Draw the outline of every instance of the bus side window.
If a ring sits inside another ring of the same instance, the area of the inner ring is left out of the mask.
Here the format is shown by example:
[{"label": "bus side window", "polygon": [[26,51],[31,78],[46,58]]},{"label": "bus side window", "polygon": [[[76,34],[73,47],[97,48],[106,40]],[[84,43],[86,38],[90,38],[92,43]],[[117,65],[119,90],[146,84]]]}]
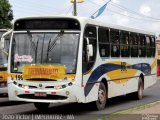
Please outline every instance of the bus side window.
[{"label": "bus side window", "polygon": [[112,29],[110,30],[110,34],[111,48],[111,56],[114,57],[120,57],[120,41],[119,34],[119,30]]},{"label": "bus side window", "polygon": [[121,47],[120,45],[121,52],[121,56],[124,57],[129,57],[130,56],[130,52],[129,39],[129,32],[123,31],[121,31],[120,35]]},{"label": "bus side window", "polygon": [[[82,72],[85,73],[89,71],[93,66],[95,62],[97,53],[97,40],[96,27],[92,26],[87,26],[85,30],[83,44],[83,51],[82,55],[83,65]],[[93,46],[93,56],[91,56],[88,60],[87,56],[88,58],[87,49],[87,45],[89,45]]]},{"label": "bus side window", "polygon": [[131,53],[131,57],[138,57],[138,44],[139,36],[135,33],[130,33],[130,41]]},{"label": "bus side window", "polygon": [[140,36],[139,45],[139,57],[146,57],[146,39],[145,35],[140,35],[139,38]]},{"label": "bus side window", "polygon": [[99,28],[98,33],[99,47],[100,58],[101,57],[109,57],[110,55],[110,48],[109,33],[109,29],[107,28]]},{"label": "bus side window", "polygon": [[146,36],[146,47],[147,53],[147,57],[151,57],[152,55],[151,40],[151,36]]},{"label": "bus side window", "polygon": [[151,57],[155,57],[155,48],[156,50],[155,45],[155,37],[153,36],[151,36],[151,48],[152,54],[151,52]]},{"label": "bus side window", "polygon": [[95,38],[97,37],[96,29],[97,28],[93,26],[90,26],[86,27],[84,35],[86,36],[84,37],[89,37],[92,38],[90,37]]}]

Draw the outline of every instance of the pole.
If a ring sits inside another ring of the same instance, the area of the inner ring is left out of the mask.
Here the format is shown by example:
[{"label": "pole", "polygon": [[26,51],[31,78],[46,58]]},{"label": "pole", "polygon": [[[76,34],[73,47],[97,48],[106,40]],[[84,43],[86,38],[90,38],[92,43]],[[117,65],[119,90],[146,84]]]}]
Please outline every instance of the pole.
[{"label": "pole", "polygon": [[77,4],[76,6],[77,1],[75,0],[74,1],[74,16],[77,16]]}]

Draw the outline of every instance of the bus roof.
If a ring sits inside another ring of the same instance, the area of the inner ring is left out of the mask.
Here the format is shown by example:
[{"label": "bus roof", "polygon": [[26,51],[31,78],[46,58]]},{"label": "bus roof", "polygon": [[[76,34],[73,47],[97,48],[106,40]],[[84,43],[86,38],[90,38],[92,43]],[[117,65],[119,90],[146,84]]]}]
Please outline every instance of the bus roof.
[{"label": "bus roof", "polygon": [[55,16],[38,16],[26,17],[20,18],[16,20],[15,21],[14,23],[19,20],[30,19],[39,19],[54,18],[68,18],[77,19],[81,24],[82,26],[82,23],[85,27],[86,24],[92,24],[98,26],[111,28],[116,29],[127,31],[138,33],[151,35],[155,35],[155,33],[147,31],[141,29],[137,29],[129,27],[122,26],[118,25],[111,24],[106,22],[106,23],[99,21],[89,18],[76,16],[68,16],[64,15],[58,16],[59,15]]}]

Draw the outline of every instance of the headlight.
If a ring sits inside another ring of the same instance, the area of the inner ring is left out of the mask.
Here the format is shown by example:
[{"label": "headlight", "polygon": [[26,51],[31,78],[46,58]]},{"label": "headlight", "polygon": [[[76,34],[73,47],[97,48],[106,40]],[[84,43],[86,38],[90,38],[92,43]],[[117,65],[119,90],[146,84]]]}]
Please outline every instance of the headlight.
[{"label": "headlight", "polygon": [[24,87],[25,90],[29,89],[29,88],[26,84]]},{"label": "headlight", "polygon": [[61,89],[62,87],[60,86],[56,86],[53,88],[57,89]]}]

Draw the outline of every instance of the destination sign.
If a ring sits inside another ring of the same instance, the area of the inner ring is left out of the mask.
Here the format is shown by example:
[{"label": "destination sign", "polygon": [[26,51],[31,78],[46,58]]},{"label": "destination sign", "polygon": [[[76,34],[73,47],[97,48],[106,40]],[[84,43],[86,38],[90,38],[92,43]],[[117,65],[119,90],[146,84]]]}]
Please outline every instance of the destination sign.
[{"label": "destination sign", "polygon": [[65,66],[59,65],[24,65],[23,68],[23,78],[27,80],[38,79],[49,79],[56,80],[63,79],[65,75],[66,70]]}]

